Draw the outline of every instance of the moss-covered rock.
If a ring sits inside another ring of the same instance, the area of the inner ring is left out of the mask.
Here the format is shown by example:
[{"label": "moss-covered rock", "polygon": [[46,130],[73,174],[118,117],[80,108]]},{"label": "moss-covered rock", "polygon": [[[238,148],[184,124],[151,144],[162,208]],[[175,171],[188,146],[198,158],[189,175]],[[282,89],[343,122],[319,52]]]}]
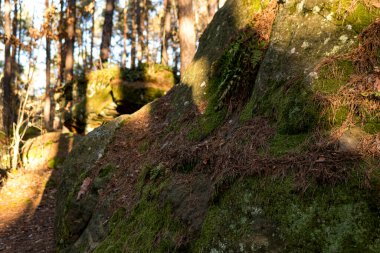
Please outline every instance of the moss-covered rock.
[{"label": "moss-covered rock", "polygon": [[[104,188],[109,176],[109,173],[105,173],[105,177],[100,176],[100,181],[106,178],[107,180],[103,181],[98,184],[99,189],[92,187],[89,194],[82,198],[78,198],[78,194],[85,179],[90,175],[95,163],[103,156],[108,145],[112,140],[115,132],[122,122],[128,118],[125,116],[117,119],[106,125],[102,126],[95,131],[90,133],[77,144],[74,148],[71,155],[65,161],[62,166],[64,170],[64,177],[58,189],[57,214],[57,220],[56,222],[58,247],[62,250],[67,249],[69,253],[74,242],[78,240],[81,236],[85,236],[84,232],[89,224],[90,220],[93,215],[94,208],[97,202],[98,194],[98,190]],[[109,171],[106,167],[103,172]],[[85,240],[86,244],[89,241]]]},{"label": "moss-covered rock", "polygon": [[80,137],[73,134],[64,134],[60,132],[51,132],[32,139],[30,139],[23,145],[22,152],[22,158],[23,166],[27,169],[31,170],[41,168],[41,166],[47,166],[50,168],[55,168],[63,162],[70,152],[73,147],[75,143],[79,141]]},{"label": "moss-covered rock", "polygon": [[223,196],[220,201],[215,204],[210,208],[199,238],[194,244],[193,252],[321,252],[378,252],[380,244],[378,202],[378,196],[374,198],[372,194],[358,185],[355,179],[351,179],[351,183],[329,187],[314,186],[304,193],[298,192],[292,177],[281,179],[276,179],[260,177],[237,182]]},{"label": "moss-covered rock", "polygon": [[[158,65],[142,65],[133,70],[125,69],[121,69],[115,66],[110,66],[107,68],[90,72],[84,81],[76,83],[77,89],[67,89],[66,93],[79,93],[74,95],[65,94],[68,105],[64,116],[64,123],[70,130],[81,133],[87,133],[91,131],[102,124],[111,120],[122,114],[130,114],[136,111],[146,104],[164,95],[174,85],[175,79],[173,72],[168,68]],[[79,87],[85,90],[84,94],[80,96],[80,92],[76,92]]]}]

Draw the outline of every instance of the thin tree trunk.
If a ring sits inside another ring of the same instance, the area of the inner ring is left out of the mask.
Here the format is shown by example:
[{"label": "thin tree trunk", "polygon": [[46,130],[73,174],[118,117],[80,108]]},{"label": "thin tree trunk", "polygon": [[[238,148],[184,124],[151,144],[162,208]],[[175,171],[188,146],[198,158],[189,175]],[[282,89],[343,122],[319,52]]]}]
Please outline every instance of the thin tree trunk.
[{"label": "thin tree trunk", "polygon": [[[4,26],[3,25],[3,17],[4,16],[0,15],[0,27]],[[0,14],[2,14],[2,1],[0,0]]]},{"label": "thin tree trunk", "polygon": [[73,72],[74,62],[74,54],[75,34],[76,12],[76,5],[75,0],[68,0],[67,14],[66,21],[66,34],[65,53],[66,54],[65,59],[65,83],[66,85],[70,84],[73,80],[74,76]]},{"label": "thin tree trunk", "polygon": [[132,23],[131,42],[131,67],[133,70],[136,66],[136,61],[137,45],[136,41],[137,29],[137,0],[132,0]]},{"label": "thin tree trunk", "polygon": [[127,9],[128,11],[129,0],[125,0],[125,6],[123,12],[123,26],[124,30],[123,31],[123,49],[122,62],[122,66],[125,67],[126,67],[127,57],[127,46],[128,24],[127,20],[128,18],[128,14]]},{"label": "thin tree trunk", "polygon": [[[12,74],[11,81],[14,85],[14,89],[17,89],[17,86],[18,82],[17,82],[19,70],[18,72],[18,65],[16,59],[17,54],[19,46],[15,43],[13,43],[12,46],[12,56],[11,54],[12,62]],[[14,6],[14,14],[12,22],[12,37],[17,38],[18,27],[19,19],[18,10],[19,12],[18,5],[18,0],[14,0],[13,4]],[[11,125],[16,122],[17,115],[18,114],[13,111],[15,110],[11,110],[10,121],[11,119]],[[14,105],[15,104],[13,104],[15,100],[13,100],[12,103],[12,109]]]},{"label": "thin tree trunk", "polygon": [[96,4],[95,0],[93,0],[92,19],[91,35],[90,56],[90,69],[92,69],[93,65],[93,52],[94,44],[95,28],[95,16]]},{"label": "thin tree trunk", "polygon": [[102,63],[107,62],[110,56],[110,50],[112,34],[113,24],[113,15],[115,7],[115,0],[107,0],[106,3],[105,12],[105,16],[103,28],[102,39],[100,53],[100,58],[102,62]]},{"label": "thin tree trunk", "polygon": [[11,28],[11,5],[10,0],[5,0],[5,27],[4,27],[6,39],[5,43],[4,56],[4,70],[2,82],[2,87],[3,93],[2,100],[3,98],[2,105],[2,114],[0,118],[4,132],[9,136],[11,127],[11,114],[12,110],[11,108],[12,104],[11,89],[12,69],[11,48],[11,37],[12,33]]},{"label": "thin tree trunk", "polygon": [[58,90],[61,88],[64,81],[64,73],[65,65],[66,51],[64,47],[63,41],[66,36],[64,28],[65,19],[64,16],[64,0],[60,0],[60,23],[58,28],[59,32],[59,35],[57,49],[58,50],[57,57],[58,74],[57,83],[55,89]]},{"label": "thin tree trunk", "polygon": [[[64,80],[65,56],[65,51],[63,43],[63,39],[66,37],[64,27],[65,22],[64,15],[64,1],[60,0],[60,18],[58,28],[57,54],[57,62],[58,74],[56,83],[54,88],[54,92],[60,93]],[[56,115],[55,106],[55,102],[59,105],[58,101],[53,100],[52,99],[53,104],[52,109],[54,112],[53,129],[56,130],[60,129],[62,125],[61,122],[59,110],[57,111],[59,115]]]},{"label": "thin tree trunk", "polygon": [[[14,14],[12,24],[12,34],[14,38],[17,38],[18,24],[18,0],[14,0]],[[16,58],[18,46],[15,44],[13,44],[12,47],[12,71],[12,81],[14,81],[16,77],[17,68],[16,63]]]},{"label": "thin tree trunk", "polygon": [[[22,0],[20,0],[18,1],[19,7],[19,19],[20,21],[18,23],[18,37],[20,41],[24,41],[22,39],[22,27],[21,23],[22,13]],[[21,49],[21,42],[19,46],[18,45],[17,56],[17,63],[18,67],[20,65]]]},{"label": "thin tree trunk", "polygon": [[144,14],[145,28],[145,32],[146,34],[145,39],[143,42],[144,45],[143,50],[143,56],[145,56],[146,60],[146,61],[149,65],[150,61],[149,50],[149,34],[150,36],[149,29],[149,4],[150,4],[149,0],[144,0]]},{"label": "thin tree trunk", "polygon": [[[48,33],[46,33],[46,81],[45,90],[44,111],[44,122],[45,128],[49,131],[51,131],[52,127],[51,103],[51,95],[52,97],[50,85],[51,75],[51,41]],[[50,14],[48,11],[49,7],[49,0],[45,0],[45,4],[46,14],[45,20],[47,27],[48,30],[50,30],[50,21],[51,23]]]},{"label": "thin tree trunk", "polygon": [[144,34],[145,26],[144,9],[144,0],[137,0],[137,13],[136,15],[138,40],[138,51],[137,55],[138,65],[140,65],[142,64],[144,41]]},{"label": "thin tree trunk", "polygon": [[82,57],[84,72],[85,73],[87,73],[88,62],[87,61],[87,36],[84,35],[84,32],[87,31],[88,27],[87,26],[87,22],[83,22],[82,25],[83,25],[82,40],[83,42]]},{"label": "thin tree trunk", "polygon": [[171,0],[164,0],[163,5],[164,10],[164,14],[162,23],[162,27],[163,29],[161,39],[162,37],[161,48],[161,63],[166,66],[167,66],[169,61],[168,52],[168,42],[171,35]]},{"label": "thin tree trunk", "polygon": [[185,71],[190,64],[194,56],[196,47],[195,46],[196,38],[194,22],[193,1],[191,0],[178,0],[178,7],[179,29],[179,35],[181,54],[180,52],[181,64],[181,75],[183,75]]}]

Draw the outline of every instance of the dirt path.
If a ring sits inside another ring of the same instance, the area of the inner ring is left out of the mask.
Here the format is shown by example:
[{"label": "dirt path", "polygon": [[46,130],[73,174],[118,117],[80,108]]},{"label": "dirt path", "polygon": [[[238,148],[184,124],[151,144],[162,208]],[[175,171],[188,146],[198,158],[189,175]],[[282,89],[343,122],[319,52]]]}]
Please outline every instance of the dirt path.
[{"label": "dirt path", "polygon": [[54,231],[55,193],[56,191],[54,181],[50,178],[53,171],[49,169],[41,169],[37,171],[21,172],[17,172],[10,175],[2,189],[0,189],[0,253],[8,252],[11,253],[36,252],[54,252]]}]

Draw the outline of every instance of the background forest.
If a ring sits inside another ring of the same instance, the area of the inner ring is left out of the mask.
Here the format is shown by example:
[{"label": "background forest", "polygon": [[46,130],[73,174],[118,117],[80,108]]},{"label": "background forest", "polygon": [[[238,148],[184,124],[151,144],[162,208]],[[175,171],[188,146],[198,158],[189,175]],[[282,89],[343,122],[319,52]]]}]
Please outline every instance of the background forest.
[{"label": "background forest", "polygon": [[23,140],[47,131],[55,131],[64,128],[77,133],[86,133],[121,114],[132,113],[145,104],[163,95],[172,87],[194,56],[198,39],[218,9],[225,2],[216,0],[177,1],[171,0],[131,0],[119,1],[115,0],[99,1],[91,0],[45,1],[1,0],[0,5],[1,9],[0,32],[4,56],[0,61],[1,86],[0,121],[3,142],[8,144],[13,161],[5,160],[5,167],[17,168],[19,152]]}]

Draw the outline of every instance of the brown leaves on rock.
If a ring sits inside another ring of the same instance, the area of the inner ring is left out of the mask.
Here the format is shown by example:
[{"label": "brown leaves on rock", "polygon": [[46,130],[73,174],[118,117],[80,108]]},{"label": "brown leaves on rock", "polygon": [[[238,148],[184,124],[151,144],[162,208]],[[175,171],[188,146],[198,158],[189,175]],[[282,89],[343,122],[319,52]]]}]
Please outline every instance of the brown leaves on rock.
[{"label": "brown leaves on rock", "polygon": [[278,0],[272,0],[265,9],[257,14],[254,19],[254,27],[260,36],[260,39],[264,41],[269,41],[273,25],[274,20],[275,20],[278,8],[277,9],[278,4]]},{"label": "brown leaves on rock", "polygon": [[380,18],[373,23],[364,31],[360,34],[358,38],[360,43],[358,48],[354,51],[352,55],[354,62],[355,67],[358,73],[366,73],[375,69],[375,67],[379,67],[378,64],[378,54],[380,46]]},{"label": "brown leaves on rock", "polygon": [[90,186],[92,182],[92,179],[90,177],[86,177],[88,178],[85,178],[83,182],[77,195],[76,201],[77,200],[78,201],[79,200],[86,194],[89,189]]}]

